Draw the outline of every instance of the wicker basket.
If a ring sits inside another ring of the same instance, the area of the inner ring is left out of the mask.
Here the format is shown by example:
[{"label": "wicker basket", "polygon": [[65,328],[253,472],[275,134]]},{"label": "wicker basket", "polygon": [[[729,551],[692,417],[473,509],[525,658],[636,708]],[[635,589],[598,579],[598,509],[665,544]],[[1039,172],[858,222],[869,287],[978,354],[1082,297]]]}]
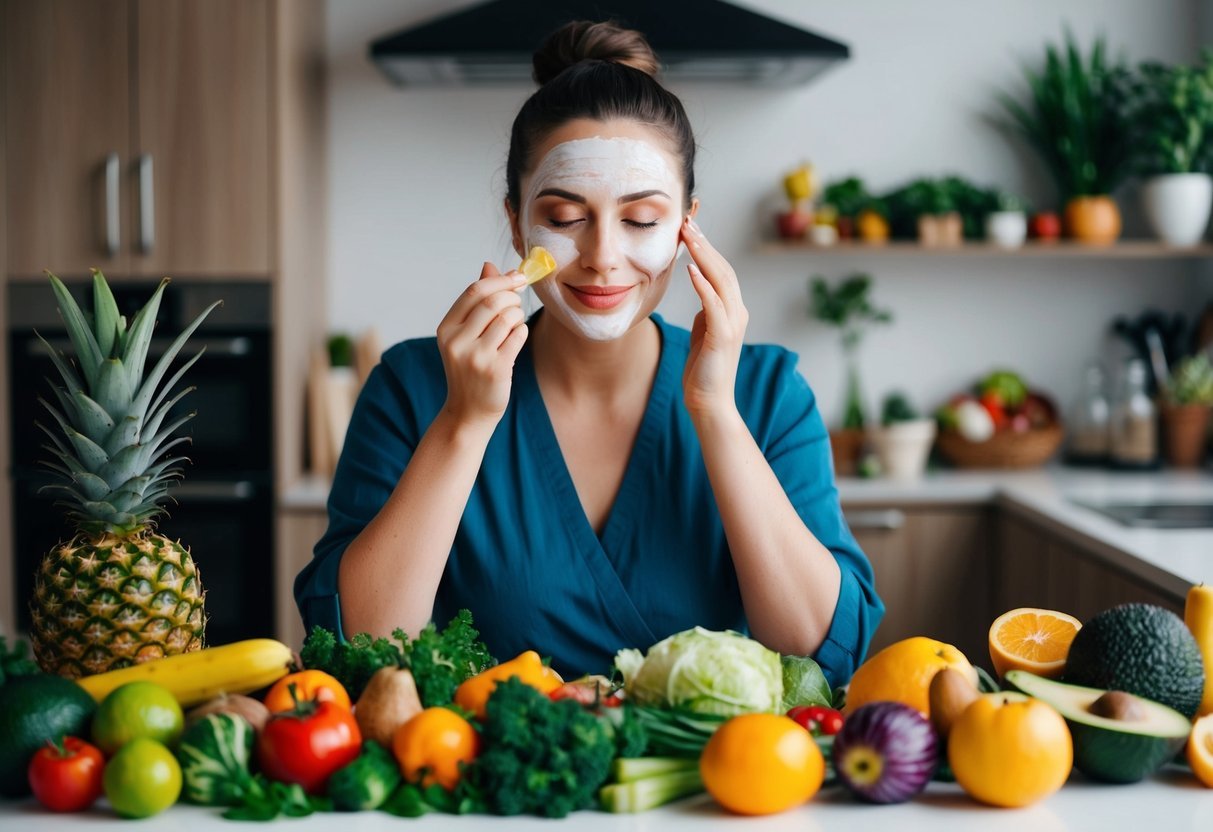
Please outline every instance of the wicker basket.
[{"label": "wicker basket", "polygon": [[959,468],[1029,468],[1042,465],[1056,453],[1062,442],[1065,433],[1060,425],[1052,425],[1048,427],[1032,429],[1026,432],[998,431],[986,442],[977,443],[966,440],[955,431],[940,431],[936,441],[938,450],[943,457]]}]

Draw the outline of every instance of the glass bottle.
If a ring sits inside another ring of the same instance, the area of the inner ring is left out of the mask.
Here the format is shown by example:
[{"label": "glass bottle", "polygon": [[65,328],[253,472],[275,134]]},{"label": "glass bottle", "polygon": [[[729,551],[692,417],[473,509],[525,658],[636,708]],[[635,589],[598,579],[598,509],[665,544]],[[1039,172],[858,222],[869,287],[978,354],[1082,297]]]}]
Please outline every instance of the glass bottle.
[{"label": "glass bottle", "polygon": [[1104,371],[1098,362],[1091,362],[1084,369],[1082,391],[1074,405],[1070,418],[1070,434],[1066,457],[1068,463],[1076,465],[1101,465],[1108,461],[1110,445],[1110,405],[1105,394]]},{"label": "glass bottle", "polygon": [[1111,423],[1110,457],[1113,465],[1119,468],[1143,469],[1156,467],[1158,458],[1158,423],[1156,406],[1146,392],[1147,378],[1146,364],[1140,358],[1127,360],[1124,369],[1121,393],[1114,411]]}]

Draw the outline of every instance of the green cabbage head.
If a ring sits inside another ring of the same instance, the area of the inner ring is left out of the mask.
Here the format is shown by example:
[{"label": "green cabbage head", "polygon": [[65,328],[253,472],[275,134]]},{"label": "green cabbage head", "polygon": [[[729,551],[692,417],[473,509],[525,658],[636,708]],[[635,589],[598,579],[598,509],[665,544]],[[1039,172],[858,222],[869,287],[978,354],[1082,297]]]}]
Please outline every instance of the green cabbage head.
[{"label": "green cabbage head", "polygon": [[783,685],[780,655],[755,641],[732,631],[717,632],[696,627],[669,637],[650,648],[646,656],[636,649],[619,650],[614,663],[622,675],[628,700],[639,705],[683,708],[697,713],[730,716],[748,712],[781,712]]}]

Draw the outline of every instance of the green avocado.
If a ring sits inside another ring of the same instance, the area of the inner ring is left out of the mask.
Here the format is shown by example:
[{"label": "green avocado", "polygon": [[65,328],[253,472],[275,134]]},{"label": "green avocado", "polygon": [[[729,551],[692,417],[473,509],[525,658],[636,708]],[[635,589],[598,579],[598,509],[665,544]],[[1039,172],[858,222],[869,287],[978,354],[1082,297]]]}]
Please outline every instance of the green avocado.
[{"label": "green avocado", "polygon": [[1049,704],[1065,718],[1072,734],[1075,767],[1091,778],[1114,783],[1132,783],[1152,774],[1174,757],[1186,740],[1191,729],[1190,721],[1176,710],[1152,701],[1124,694],[1118,697],[1103,690],[1076,686],[1040,677],[1025,671],[1013,670],[1006,673],[1006,682],[1017,690]]},{"label": "green avocado", "polygon": [[1104,611],[1085,623],[1074,638],[1067,657],[1064,681],[1071,684],[1103,690],[1123,691],[1171,707],[1190,719],[1195,715],[1204,690],[1205,672],[1199,647],[1182,620],[1169,610],[1153,605],[1137,603],[1120,605]]},{"label": "green avocado", "polygon": [[73,681],[55,675],[33,675],[13,679],[0,688],[0,797],[20,797],[30,793],[27,769],[32,755],[50,739],[59,739],[66,734],[88,740],[90,723],[97,706],[91,696]]}]

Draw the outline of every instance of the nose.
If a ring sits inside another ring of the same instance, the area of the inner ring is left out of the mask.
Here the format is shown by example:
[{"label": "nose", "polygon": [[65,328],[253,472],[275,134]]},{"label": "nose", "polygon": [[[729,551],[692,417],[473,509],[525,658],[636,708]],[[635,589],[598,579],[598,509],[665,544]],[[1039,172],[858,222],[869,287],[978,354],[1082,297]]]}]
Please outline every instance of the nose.
[{"label": "nose", "polygon": [[622,266],[622,256],[618,248],[617,232],[612,223],[598,221],[588,225],[585,231],[579,247],[581,252],[581,267],[605,275],[609,274]]}]

